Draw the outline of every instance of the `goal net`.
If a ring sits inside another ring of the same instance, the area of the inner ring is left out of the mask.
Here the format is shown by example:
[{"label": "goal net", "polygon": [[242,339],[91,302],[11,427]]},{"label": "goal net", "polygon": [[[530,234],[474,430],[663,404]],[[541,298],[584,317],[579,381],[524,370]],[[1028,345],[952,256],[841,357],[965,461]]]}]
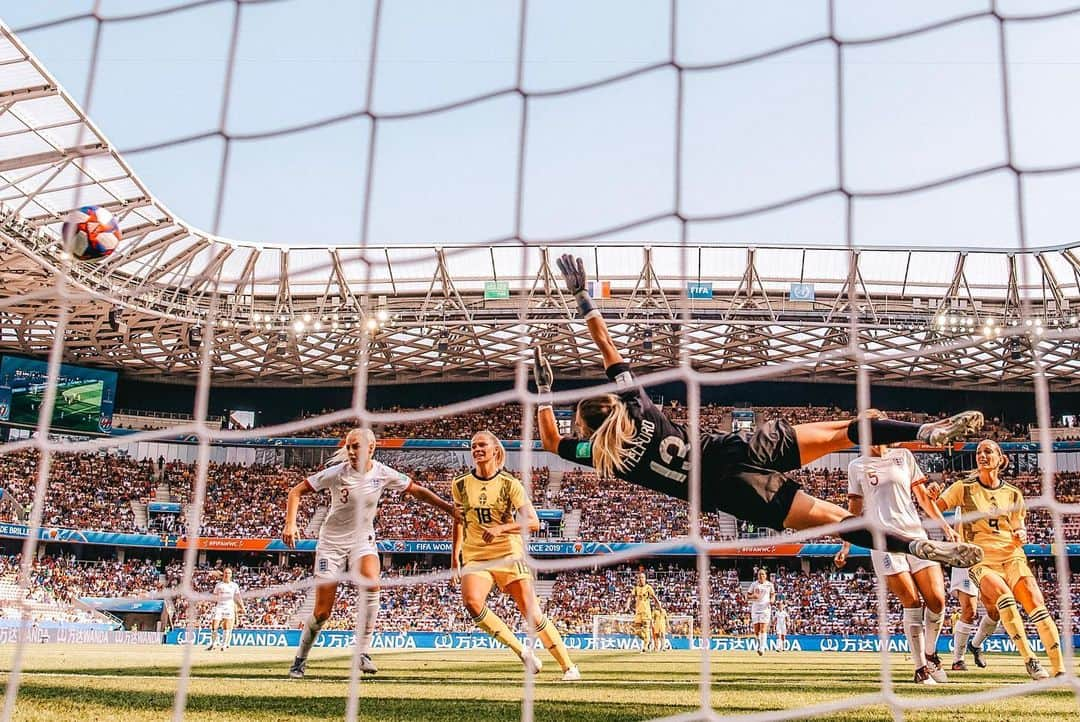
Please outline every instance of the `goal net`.
[{"label": "goal net", "polygon": [[[1074,65],[1078,8],[1063,2],[898,3],[891,7],[843,1],[791,4],[641,3],[648,13],[620,3],[490,3],[486,11],[458,12],[454,3],[326,3],[349,17],[308,12],[308,3],[197,0],[113,13],[105,2],[69,16],[61,3],[8,3],[0,29],[0,255],[0,344],[48,360],[46,383],[32,380],[34,431],[0,446],[0,457],[35,451],[39,458],[26,488],[30,509],[13,596],[26,597],[40,544],[64,537],[53,521],[53,492],[65,485],[49,472],[64,456],[185,435],[196,443],[181,573],[153,597],[197,611],[211,600],[197,582],[214,440],[285,436],[330,424],[407,424],[516,402],[521,414],[519,467],[530,492],[539,453],[533,443],[538,396],[527,380],[532,344],[561,342],[565,350],[558,371],[575,375],[601,360],[571,302],[530,315],[532,300],[557,279],[534,277],[540,257],[550,251],[600,254],[592,244],[630,236],[647,256],[662,242],[678,250],[678,281],[658,290],[656,274],[629,275],[623,258],[609,272],[627,300],[617,324],[643,385],[684,384],[689,441],[687,536],[669,534],[587,559],[588,566],[616,565],[688,545],[696,559],[697,613],[669,618],[670,634],[711,641],[717,626],[712,563],[732,542],[703,524],[701,454],[703,390],[799,377],[841,379],[855,387],[858,413],[871,409],[872,383],[913,387],[934,380],[976,390],[1016,385],[1030,391],[1038,433],[1028,447],[1039,482],[1026,507],[1044,520],[1058,584],[1056,614],[1067,671],[1061,679],[922,697],[898,695],[884,650],[879,681],[869,691],[757,714],[755,720],[837,715],[881,704],[895,720],[914,710],[957,708],[1055,688],[1075,692],[1072,581],[1065,520],[1080,513],[1077,496],[1058,493],[1050,391],[1075,387],[1080,256],[1059,244],[1075,235],[1075,200],[1080,194],[1074,77],[1054,72]],[[175,428],[80,440],[52,435],[58,408],[84,418],[98,393],[62,389],[62,363],[97,364],[195,384],[191,420]],[[217,432],[210,418],[210,389],[237,368],[254,395],[261,380],[307,387],[309,374],[328,384],[344,373],[352,385],[351,407],[262,429]],[[368,401],[373,380],[427,381],[470,361],[473,379],[490,379],[502,359],[513,387],[444,408],[379,412]],[[115,210],[125,237],[114,257],[92,264],[77,263],[62,247],[59,231],[67,212],[90,202]],[[401,332],[424,347],[398,358],[380,330],[379,299],[423,271],[443,280],[428,289],[422,317],[403,320]],[[521,268],[510,290],[482,263],[458,269],[492,286],[467,304],[446,280],[468,250],[508,248]],[[389,259],[391,239],[440,244],[431,270],[405,251],[397,259],[408,271],[377,290],[368,283]],[[715,706],[708,644],[701,644],[699,683],[689,711],[669,718],[712,720],[735,712]],[[185,615],[186,639],[173,697],[172,719],[184,719],[191,689],[198,612]],[[14,644],[0,722],[14,720],[27,665],[25,633]],[[512,335],[486,341],[466,332],[476,310],[489,306],[511,320]],[[310,591],[308,576],[244,590],[249,603]],[[449,569],[384,578],[383,589],[449,584]],[[585,567],[585,560],[528,555],[529,566],[549,576]],[[345,719],[358,720],[362,673],[351,650]],[[712,284],[701,277],[702,257],[719,267],[746,257],[745,273]],[[891,621],[885,588],[877,585],[875,629],[887,651]],[[782,544],[801,545],[838,532],[835,525],[782,536]],[[524,675],[521,718],[534,718],[537,679]],[[567,407],[596,392],[566,383],[553,398]],[[619,614],[594,617],[593,636],[622,633]],[[740,556],[780,543],[773,536],[739,540]],[[316,257],[300,248],[327,234],[341,244]],[[802,261],[769,251],[780,242],[798,245]],[[152,194],[129,164],[147,168],[159,187]],[[865,247],[898,252],[867,267]],[[303,63],[289,53],[306,37],[313,50]],[[878,534],[881,526],[861,518],[842,525]],[[114,146],[104,135],[125,123],[126,139]],[[165,203],[195,187],[175,216]],[[935,262],[942,247],[957,250],[949,268]],[[322,157],[346,161],[332,169],[309,165]],[[63,91],[48,66],[72,79]],[[610,290],[600,278],[593,294],[601,301]],[[139,53],[163,52],[148,62],[131,62]],[[339,580],[363,584],[355,569]],[[1003,280],[985,280],[991,264]]]},{"label": "goal net", "polygon": [[[592,631],[593,648],[598,649],[640,648],[640,639],[634,625],[635,615],[619,614],[602,614],[593,616]],[[689,614],[668,615],[665,648],[694,649],[695,629],[695,618]],[[650,640],[656,631],[650,626]],[[679,638],[677,643],[672,643],[672,638]]]}]

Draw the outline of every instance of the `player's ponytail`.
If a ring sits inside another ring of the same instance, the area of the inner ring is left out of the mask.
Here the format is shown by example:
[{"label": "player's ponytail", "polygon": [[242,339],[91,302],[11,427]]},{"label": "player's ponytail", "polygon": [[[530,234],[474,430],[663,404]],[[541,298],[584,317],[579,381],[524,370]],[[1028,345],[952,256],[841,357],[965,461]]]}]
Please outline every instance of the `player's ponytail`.
[{"label": "player's ponytail", "polygon": [[601,396],[582,400],[578,405],[577,413],[584,430],[591,433],[592,453],[593,465],[602,477],[614,476],[616,472],[624,470],[625,462],[622,457],[623,448],[634,438],[635,427],[624,402],[615,394],[605,394]]}]

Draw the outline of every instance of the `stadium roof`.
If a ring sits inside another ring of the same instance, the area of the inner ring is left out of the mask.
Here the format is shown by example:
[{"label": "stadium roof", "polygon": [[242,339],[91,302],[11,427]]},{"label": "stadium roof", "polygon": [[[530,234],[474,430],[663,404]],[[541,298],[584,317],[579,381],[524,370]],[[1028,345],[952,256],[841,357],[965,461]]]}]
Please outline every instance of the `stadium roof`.
[{"label": "stadium roof", "polygon": [[[1065,246],[1026,253],[971,249],[917,250],[780,245],[636,245],[553,239],[549,246],[508,243],[481,246],[289,247],[218,238],[185,224],[146,188],[100,131],[10,31],[0,26],[0,350],[38,355],[48,352],[62,306],[55,283],[67,272],[73,307],[65,336],[66,360],[121,369],[132,376],[191,383],[199,372],[198,345],[212,338],[212,374],[216,384],[349,384],[362,349],[367,349],[372,382],[512,378],[523,339],[545,338],[555,365],[575,376],[599,376],[596,354],[552,272],[555,253],[571,252],[585,256],[592,276],[610,284],[610,298],[601,301],[618,341],[641,366],[666,368],[684,357],[701,370],[725,371],[785,363],[798,363],[784,378],[852,381],[856,363],[839,352],[848,346],[852,314],[858,319],[860,343],[872,381],[1013,389],[1031,384],[1032,349],[1037,347],[1053,388],[1075,386],[1080,365],[1072,337],[1080,304],[1080,254]],[[59,244],[60,227],[70,209],[89,204],[107,206],[119,217],[125,238],[120,252],[98,263],[72,263]],[[688,298],[687,280],[706,284],[713,298]]]}]

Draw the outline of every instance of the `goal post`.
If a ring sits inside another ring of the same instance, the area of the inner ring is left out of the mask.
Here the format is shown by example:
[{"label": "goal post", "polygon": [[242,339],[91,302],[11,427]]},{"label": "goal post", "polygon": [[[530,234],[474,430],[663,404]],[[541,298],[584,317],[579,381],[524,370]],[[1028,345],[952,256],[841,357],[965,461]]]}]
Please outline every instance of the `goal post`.
[{"label": "goal post", "polygon": [[[633,627],[634,615],[628,614],[601,614],[593,616],[592,633],[594,646],[600,649],[602,638],[621,635],[635,636],[635,631]],[[667,616],[667,637],[685,637],[688,641],[688,645],[692,648],[695,635],[695,624],[693,615],[682,615],[675,614]]]}]

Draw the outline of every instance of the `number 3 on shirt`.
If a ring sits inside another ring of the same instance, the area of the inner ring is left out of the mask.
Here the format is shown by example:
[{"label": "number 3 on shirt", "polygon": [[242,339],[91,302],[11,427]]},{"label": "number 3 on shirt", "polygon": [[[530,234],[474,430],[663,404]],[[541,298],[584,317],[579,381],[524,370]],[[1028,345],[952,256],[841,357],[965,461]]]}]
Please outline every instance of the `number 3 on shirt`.
[{"label": "number 3 on shirt", "polygon": [[491,509],[487,507],[479,507],[475,509],[477,515],[478,523],[483,525],[492,523]]},{"label": "number 3 on shirt", "polygon": [[349,493],[351,491],[347,488],[343,488],[339,491],[341,491],[341,504],[348,504]]}]

